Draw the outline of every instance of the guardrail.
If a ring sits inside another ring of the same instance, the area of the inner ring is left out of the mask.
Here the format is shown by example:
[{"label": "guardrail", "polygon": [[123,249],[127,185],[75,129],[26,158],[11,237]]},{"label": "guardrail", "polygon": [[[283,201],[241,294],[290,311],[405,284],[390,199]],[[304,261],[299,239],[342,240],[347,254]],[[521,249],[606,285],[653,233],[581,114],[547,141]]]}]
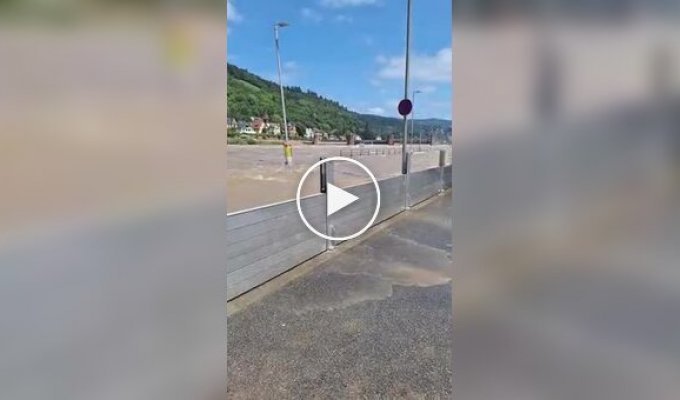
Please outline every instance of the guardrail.
[{"label": "guardrail", "polygon": [[[227,230],[227,296],[230,300],[254,288],[312,258],[330,249],[338,243],[324,240],[308,230],[299,217],[295,200],[288,201],[227,214],[226,226]],[[438,167],[385,179],[378,181],[381,193],[381,207],[375,222],[379,223],[451,187],[452,165]],[[301,199],[301,205],[310,224],[324,227],[327,235],[334,236],[334,227],[360,220],[368,221],[375,209],[369,207],[357,207],[347,208],[348,212],[334,214],[326,219],[326,194],[318,194]],[[361,197],[374,192],[373,183],[369,183],[342,189]]]},{"label": "guardrail", "polygon": [[[399,146],[383,146],[375,147],[372,145],[363,145],[359,144],[352,146],[348,146],[345,148],[340,148],[338,154],[340,156],[348,157],[369,156],[378,156],[401,155],[403,149]],[[430,145],[425,145],[409,144],[409,148],[408,152],[415,151],[422,153],[438,152],[442,150]]]},{"label": "guardrail", "polygon": [[340,149],[339,156],[349,157],[351,158],[359,156],[365,156],[382,155],[386,156],[393,155],[401,155],[402,151],[401,147],[384,147],[376,148],[355,146],[357,147],[350,147],[346,149]]}]

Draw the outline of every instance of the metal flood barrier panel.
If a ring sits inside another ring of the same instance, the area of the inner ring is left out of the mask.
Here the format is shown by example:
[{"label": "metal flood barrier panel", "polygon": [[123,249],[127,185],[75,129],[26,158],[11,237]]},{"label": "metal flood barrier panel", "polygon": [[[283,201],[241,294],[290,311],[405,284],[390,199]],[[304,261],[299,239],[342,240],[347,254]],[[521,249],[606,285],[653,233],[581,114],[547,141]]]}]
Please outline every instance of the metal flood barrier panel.
[{"label": "metal flood barrier panel", "polygon": [[[365,184],[344,188],[342,189],[362,199],[370,198],[369,204],[360,202],[354,206],[345,208],[338,211],[329,217],[327,221],[327,229],[328,235],[338,237],[347,236],[359,230],[369,221],[375,211],[376,199],[374,195],[375,191],[373,182]],[[334,241],[330,244],[335,245],[341,243],[341,241]]]},{"label": "metal flood barrier panel", "polygon": [[[227,233],[227,292],[229,300],[259,285],[326,250],[326,241],[308,230],[299,217],[295,200],[284,202],[227,215],[226,225]],[[301,204],[310,223],[325,223],[326,205],[326,196],[321,194],[302,199]]]},{"label": "metal flood barrier panel", "polygon": [[[295,199],[280,203],[227,214],[226,226],[227,232],[227,298],[230,300],[262,284],[300,264],[326,251],[338,242],[331,243],[317,236],[306,227],[299,217]],[[451,185],[451,165],[444,167],[437,167],[412,173],[407,176],[401,175],[377,181],[381,192],[381,207],[374,224],[381,222],[403,211],[407,204],[411,206],[430,198]],[[313,227],[325,226],[326,234],[333,236],[347,236],[345,232],[339,233],[335,227],[365,224],[371,217],[375,208],[374,200],[363,204],[361,207],[347,207],[326,218],[326,194],[319,194],[302,199],[301,206],[305,216]],[[374,194],[373,182],[342,189],[362,198]]]},{"label": "metal flood barrier panel", "polygon": [[444,190],[448,189],[452,187],[452,165],[447,165],[449,166],[444,167],[442,172],[443,176],[442,180],[443,182],[443,188]]},{"label": "metal flood barrier panel", "polygon": [[407,178],[407,183],[408,205],[411,206],[415,205],[433,196],[441,191],[443,186],[442,177],[442,168],[433,168],[415,172],[411,172]]},{"label": "metal flood barrier panel", "polygon": [[[346,236],[350,232],[341,232],[335,227],[348,227],[352,230],[357,231],[363,227],[370,219],[375,211],[375,204],[374,187],[373,183],[365,184],[343,188],[347,192],[351,193],[360,198],[364,198],[367,196],[372,200],[367,204],[363,204],[363,207],[349,207],[339,211],[328,218],[328,225],[327,230],[330,236]],[[378,181],[381,195],[381,202],[379,212],[373,224],[379,223],[403,211],[404,200],[404,176],[400,175],[398,176]],[[332,246],[341,243],[341,241],[333,241]]]},{"label": "metal flood barrier panel", "polygon": [[397,214],[403,210],[404,199],[404,175],[399,176],[378,181],[381,193],[381,204],[380,211],[376,219],[375,223],[379,223]]}]

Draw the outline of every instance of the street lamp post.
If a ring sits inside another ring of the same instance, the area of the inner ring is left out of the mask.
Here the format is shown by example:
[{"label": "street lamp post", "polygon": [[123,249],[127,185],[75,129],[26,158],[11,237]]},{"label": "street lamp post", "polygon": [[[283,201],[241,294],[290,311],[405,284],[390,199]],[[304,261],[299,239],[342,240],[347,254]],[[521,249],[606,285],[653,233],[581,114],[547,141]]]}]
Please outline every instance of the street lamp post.
[{"label": "street lamp post", "polygon": [[[284,156],[286,165],[289,165],[288,158],[288,148],[289,142],[287,119],[286,108],[285,103],[284,88],[282,83],[281,72],[280,46],[279,43],[279,28],[281,28],[289,26],[289,23],[285,22],[278,22],[274,25],[275,39],[275,43],[277,62],[278,79],[280,88],[281,102],[283,118],[285,138],[284,147]],[[292,151],[290,157],[292,160]]]},{"label": "street lamp post", "polygon": [[[419,90],[415,90],[413,91],[412,100],[413,108],[411,114],[411,135],[413,138],[415,133],[414,128],[414,124],[415,106],[416,102],[415,101],[416,94],[422,93],[423,92]],[[420,130],[419,147],[419,151],[421,150],[422,144],[422,129]]]},{"label": "street lamp post", "polygon": [[[405,67],[404,95],[404,99],[408,99],[409,85],[409,77],[411,34],[411,20],[412,2],[411,0],[407,0],[407,15],[406,38]],[[404,127],[402,141],[402,174],[407,174],[407,148],[406,144],[408,139],[408,122],[407,115],[404,115]]]}]

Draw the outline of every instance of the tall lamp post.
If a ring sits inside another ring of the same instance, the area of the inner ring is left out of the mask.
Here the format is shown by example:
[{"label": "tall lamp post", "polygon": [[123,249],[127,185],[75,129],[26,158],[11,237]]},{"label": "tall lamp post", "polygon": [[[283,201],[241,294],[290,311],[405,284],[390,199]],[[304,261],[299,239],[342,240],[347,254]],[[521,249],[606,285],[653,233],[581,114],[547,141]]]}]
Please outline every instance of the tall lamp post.
[{"label": "tall lamp post", "polygon": [[[406,38],[405,67],[404,94],[404,99],[408,99],[409,89],[409,78],[411,34],[411,28],[412,0],[407,0],[407,15]],[[406,144],[408,139],[408,122],[407,115],[404,115],[404,127],[402,141],[402,174],[406,174],[408,169],[407,166],[407,148]]]},{"label": "tall lamp post", "polygon": [[281,102],[285,137],[284,148],[285,165],[289,165],[289,158],[292,162],[292,149],[289,149],[289,142],[287,119],[284,92],[284,88],[282,83],[281,72],[280,45],[279,44],[279,29],[289,26],[289,23],[285,22],[278,22],[274,25],[275,43],[277,62],[278,79],[280,88]]},{"label": "tall lamp post", "polygon": [[[414,137],[415,132],[414,129],[414,124],[415,104],[416,104],[415,100],[416,94],[422,93],[422,91],[418,90],[414,90],[412,95],[412,99],[413,109],[411,113],[411,137]],[[420,132],[419,147],[419,151],[421,150],[422,142],[422,128]]]}]

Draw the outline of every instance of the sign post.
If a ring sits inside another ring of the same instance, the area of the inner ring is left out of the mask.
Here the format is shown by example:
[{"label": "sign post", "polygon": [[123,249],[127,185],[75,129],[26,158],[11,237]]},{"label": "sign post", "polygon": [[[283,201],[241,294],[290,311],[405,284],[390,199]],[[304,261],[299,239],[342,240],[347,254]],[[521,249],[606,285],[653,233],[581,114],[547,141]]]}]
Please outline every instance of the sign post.
[{"label": "sign post", "polygon": [[399,114],[403,116],[405,123],[405,127],[402,139],[402,174],[407,174],[407,161],[406,157],[407,149],[407,131],[408,133],[407,124],[407,117],[411,112],[413,107],[412,103],[407,97],[399,102],[398,106],[398,110]]},{"label": "sign post", "polygon": [[[407,174],[407,161],[406,157],[407,149],[406,145],[408,133],[408,122],[407,115],[411,112],[412,106],[411,102],[408,100],[409,90],[410,64],[411,31],[412,5],[412,0],[407,0],[407,10],[406,33],[405,65],[404,84],[404,99],[400,104],[400,113],[403,117],[403,121],[404,125],[402,143],[402,174]],[[404,107],[403,114],[401,108],[404,102]]]}]

